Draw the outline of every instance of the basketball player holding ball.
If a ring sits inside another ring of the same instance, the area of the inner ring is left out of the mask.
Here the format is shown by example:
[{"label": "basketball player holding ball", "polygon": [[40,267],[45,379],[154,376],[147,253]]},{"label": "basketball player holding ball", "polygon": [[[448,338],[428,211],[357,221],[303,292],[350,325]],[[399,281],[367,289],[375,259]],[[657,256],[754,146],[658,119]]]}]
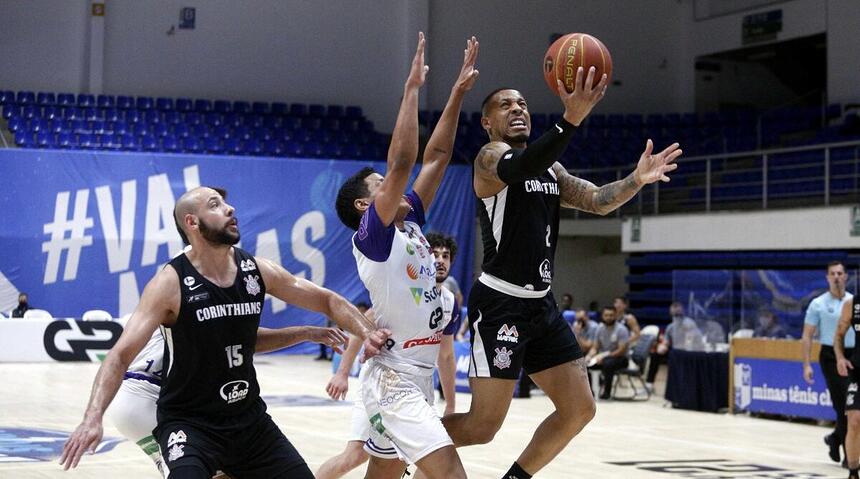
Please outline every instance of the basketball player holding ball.
[{"label": "basketball player holding ball", "polygon": [[503,477],[507,479],[528,479],[548,464],[595,415],[595,405],[589,387],[586,370],[576,338],[558,310],[550,289],[558,231],[560,206],[606,215],[630,200],[644,185],[670,179],[665,175],[678,167],[673,162],[682,153],[677,143],[654,155],[650,139],[634,171],[626,178],[600,187],[569,174],[558,161],[578,127],[604,95],[609,81],[606,73],[597,78],[595,65],[608,71],[609,51],[586,35],[572,34],[561,38],[546,55],[553,57],[550,72],[562,72],[553,79],[564,108],[563,117],[536,141],[527,145],[531,124],[526,100],[517,89],[501,88],[489,93],[482,105],[482,125],[490,140],[478,154],[474,164],[473,188],[479,199],[479,212],[484,248],[483,269],[469,296],[469,317],[472,346],[470,366],[471,407],[469,413],[448,415],[442,420],[456,446],[489,443],[504,421],[521,368],[547,394],[556,408],[536,430],[529,444]]}]

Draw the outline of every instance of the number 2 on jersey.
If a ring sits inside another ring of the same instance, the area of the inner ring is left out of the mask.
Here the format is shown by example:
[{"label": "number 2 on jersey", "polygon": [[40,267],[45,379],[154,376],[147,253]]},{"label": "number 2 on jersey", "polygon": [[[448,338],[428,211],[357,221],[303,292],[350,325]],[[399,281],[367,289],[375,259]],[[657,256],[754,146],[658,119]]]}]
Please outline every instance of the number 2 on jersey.
[{"label": "number 2 on jersey", "polygon": [[232,345],[225,348],[228,360],[228,366],[229,368],[241,366],[243,363],[243,356],[241,352],[242,344]]},{"label": "number 2 on jersey", "polygon": [[547,225],[546,241],[546,245],[547,247],[551,247],[550,239],[551,233],[551,226],[549,225]]}]

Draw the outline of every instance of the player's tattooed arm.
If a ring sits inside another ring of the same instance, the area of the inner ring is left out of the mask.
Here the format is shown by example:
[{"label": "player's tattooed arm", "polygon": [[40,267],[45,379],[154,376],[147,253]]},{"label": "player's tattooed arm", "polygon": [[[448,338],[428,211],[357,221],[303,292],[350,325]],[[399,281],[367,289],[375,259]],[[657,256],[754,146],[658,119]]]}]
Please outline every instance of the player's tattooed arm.
[{"label": "player's tattooed arm", "polygon": [[625,203],[639,192],[641,185],[637,183],[634,172],[621,180],[599,187],[588,181],[570,174],[561,164],[557,163],[552,167],[558,179],[562,207],[572,208],[600,215],[605,215],[613,211]]},{"label": "player's tattooed arm", "polygon": [[505,183],[499,178],[497,169],[499,161],[504,153],[510,149],[510,146],[503,142],[490,142],[483,147],[479,152],[474,163],[474,188],[477,195],[482,198],[486,198],[495,195],[505,187]]}]

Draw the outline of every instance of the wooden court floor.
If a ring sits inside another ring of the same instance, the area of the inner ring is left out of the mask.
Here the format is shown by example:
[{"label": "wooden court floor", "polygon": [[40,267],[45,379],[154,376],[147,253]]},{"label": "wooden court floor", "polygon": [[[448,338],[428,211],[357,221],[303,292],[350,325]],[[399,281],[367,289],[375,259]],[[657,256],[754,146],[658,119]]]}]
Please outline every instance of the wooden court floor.
[{"label": "wooden court floor", "polygon": [[[822,438],[829,430],[823,427],[747,417],[682,411],[665,407],[662,397],[646,402],[599,402],[596,419],[536,478],[634,479],[639,478],[845,478],[848,472],[828,460]],[[105,452],[85,457],[77,470],[64,473],[56,463],[63,439],[77,424],[82,415],[97,365],[77,363],[53,364],[6,364],[0,364],[2,387],[0,403],[0,478],[159,478],[154,466],[134,444],[123,440]],[[349,426],[350,404],[327,402],[324,387],[330,376],[330,364],[302,356],[263,356],[256,359],[263,396],[269,398],[269,412],[314,470],[326,459],[342,449]],[[506,423],[491,444],[460,449],[469,478],[500,478],[528,441],[533,430],[552,409],[547,397],[538,396],[527,399],[515,399]],[[459,394],[457,411],[466,411],[471,396]],[[115,428],[106,421],[105,437],[120,438]],[[348,478],[363,478],[363,470],[356,470]]]}]

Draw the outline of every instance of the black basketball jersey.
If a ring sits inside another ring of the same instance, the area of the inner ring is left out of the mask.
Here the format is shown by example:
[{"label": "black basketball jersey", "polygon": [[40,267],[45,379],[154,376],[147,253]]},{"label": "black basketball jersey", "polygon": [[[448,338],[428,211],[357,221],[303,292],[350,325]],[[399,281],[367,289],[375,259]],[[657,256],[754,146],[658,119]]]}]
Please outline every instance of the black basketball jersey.
[{"label": "black basketball jersey", "polygon": [[[852,300],[852,313],[851,326],[854,331],[855,338],[858,338],[860,334],[860,304],[859,303],[856,294]],[[855,344],[851,358],[849,358],[856,367],[860,366],[860,344]]]},{"label": "black basketball jersey", "polygon": [[482,272],[529,291],[544,291],[550,287],[553,276],[553,265],[558,233],[560,200],[558,183],[554,172],[550,168],[541,175],[515,184],[508,185],[493,197],[479,199],[478,210],[481,225],[484,254]]},{"label": "black basketball jersey", "polygon": [[256,336],[266,292],[266,288],[253,255],[234,247],[234,256],[237,267],[235,283],[225,289],[215,285],[198,272],[184,253],[169,262],[179,275],[181,294],[181,304],[176,323],[171,327],[163,327],[165,348],[163,381],[158,404],[158,417],[191,417],[218,418],[235,415],[247,410],[259,401],[259,388],[253,363],[256,344]]}]

